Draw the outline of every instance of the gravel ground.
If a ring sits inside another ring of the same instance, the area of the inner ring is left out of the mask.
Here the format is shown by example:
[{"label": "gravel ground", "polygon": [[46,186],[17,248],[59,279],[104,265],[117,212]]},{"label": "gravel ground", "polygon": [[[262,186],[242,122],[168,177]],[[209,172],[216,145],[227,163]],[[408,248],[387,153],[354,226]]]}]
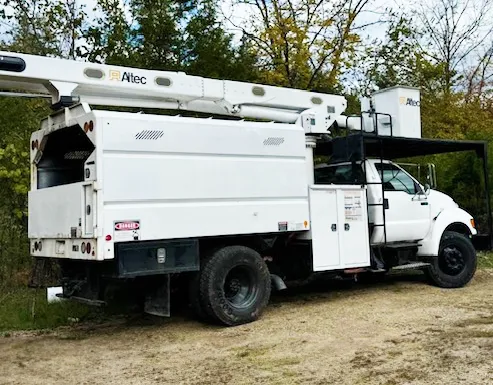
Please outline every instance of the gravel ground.
[{"label": "gravel ground", "polygon": [[378,283],[339,284],[321,283],[274,297],[262,318],[257,322],[233,328],[204,325],[180,314],[166,320],[148,319],[116,319],[105,324],[93,325],[86,324],[42,333],[14,333],[0,339],[0,384],[193,384],[363,384],[367,385],[422,384],[493,384],[493,270],[478,271],[472,283],[463,289],[445,290],[427,285],[419,275],[389,277]]}]

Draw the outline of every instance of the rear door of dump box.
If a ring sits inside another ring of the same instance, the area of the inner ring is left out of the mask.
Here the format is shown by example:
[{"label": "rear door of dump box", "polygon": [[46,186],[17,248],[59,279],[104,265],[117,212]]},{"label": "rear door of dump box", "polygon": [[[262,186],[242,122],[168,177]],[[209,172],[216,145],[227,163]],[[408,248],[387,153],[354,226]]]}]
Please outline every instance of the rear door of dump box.
[{"label": "rear door of dump box", "polygon": [[96,250],[96,224],[97,206],[96,178],[95,116],[83,106],[75,106],[69,111],[61,112],[53,115],[42,123],[42,129],[33,133],[31,137],[31,190],[28,195],[28,234],[31,241],[31,254],[36,257],[43,257],[85,259],[101,259],[103,254]]},{"label": "rear door of dump box", "polygon": [[71,184],[56,186],[29,192],[29,210],[28,229],[30,238],[59,238],[63,239],[70,238],[74,238],[89,237],[94,235],[94,227],[95,223],[94,214],[94,188],[92,183],[80,182]]}]

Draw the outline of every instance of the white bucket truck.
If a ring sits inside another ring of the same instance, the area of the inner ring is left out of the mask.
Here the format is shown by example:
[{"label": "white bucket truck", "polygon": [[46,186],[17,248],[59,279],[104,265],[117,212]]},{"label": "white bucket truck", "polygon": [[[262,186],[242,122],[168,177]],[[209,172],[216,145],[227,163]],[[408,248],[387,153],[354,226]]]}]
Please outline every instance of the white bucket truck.
[{"label": "white bucket truck", "polygon": [[[418,91],[399,88],[381,93],[382,101],[374,100],[377,107],[390,115],[373,114],[355,124],[342,115],[347,105],[344,97],[262,85],[210,79],[171,72],[154,71],[65,60],[0,51],[0,89],[24,90],[50,96],[57,111],[43,121],[31,140],[31,190],[29,194],[29,233],[32,257],[57,259],[63,272],[63,297],[103,305],[108,287],[116,281],[141,291],[145,312],[169,316],[170,285],[177,276],[189,282],[190,303],[198,316],[231,326],[257,320],[270,299],[271,288],[281,289],[292,280],[305,279],[317,273],[344,275],[411,267],[424,269],[434,283],[443,287],[459,287],[469,283],[476,269],[476,254],[470,238],[476,233],[472,216],[458,207],[450,197],[424,186],[390,160],[368,160],[364,151],[353,151],[371,140],[420,140],[419,99]],[[166,109],[229,116],[229,119],[156,115],[90,109],[89,105]],[[334,122],[359,130],[349,136],[327,140]],[[318,148],[332,156],[336,163],[314,166],[314,152]],[[370,133],[369,122],[382,130],[382,134]]]}]

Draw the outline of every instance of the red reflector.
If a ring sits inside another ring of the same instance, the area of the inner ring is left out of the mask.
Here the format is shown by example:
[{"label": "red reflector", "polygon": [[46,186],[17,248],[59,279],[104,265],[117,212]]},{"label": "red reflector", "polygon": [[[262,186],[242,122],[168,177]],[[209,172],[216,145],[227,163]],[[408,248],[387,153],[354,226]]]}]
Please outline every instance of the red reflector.
[{"label": "red reflector", "polygon": [[107,241],[111,241],[112,240],[112,236],[108,234],[107,236],[106,234],[105,240]]}]

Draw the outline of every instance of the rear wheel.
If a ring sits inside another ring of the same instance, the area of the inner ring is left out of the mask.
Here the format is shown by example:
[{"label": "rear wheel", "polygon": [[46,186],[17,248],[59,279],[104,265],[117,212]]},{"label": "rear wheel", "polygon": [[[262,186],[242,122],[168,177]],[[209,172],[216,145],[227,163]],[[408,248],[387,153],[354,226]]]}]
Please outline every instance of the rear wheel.
[{"label": "rear wheel", "polygon": [[469,283],[473,277],[475,273],[477,265],[477,259],[476,252],[472,243],[467,237],[459,233],[453,232],[444,232],[440,245],[439,253],[438,257],[433,259],[431,266],[426,270],[426,274],[435,285],[445,288],[455,288],[462,287]]},{"label": "rear wheel", "polygon": [[210,258],[205,261],[200,274],[199,289],[199,297],[201,308],[212,318],[223,324],[231,326],[255,321],[259,317],[269,301],[271,289],[271,279],[267,266],[259,254],[250,248],[242,246],[229,246],[216,251]]},{"label": "rear wheel", "polygon": [[189,304],[194,316],[201,321],[207,321],[211,319],[203,308],[200,299],[200,293],[199,289],[200,281],[200,272],[196,272],[198,273],[194,273],[189,282]]}]

